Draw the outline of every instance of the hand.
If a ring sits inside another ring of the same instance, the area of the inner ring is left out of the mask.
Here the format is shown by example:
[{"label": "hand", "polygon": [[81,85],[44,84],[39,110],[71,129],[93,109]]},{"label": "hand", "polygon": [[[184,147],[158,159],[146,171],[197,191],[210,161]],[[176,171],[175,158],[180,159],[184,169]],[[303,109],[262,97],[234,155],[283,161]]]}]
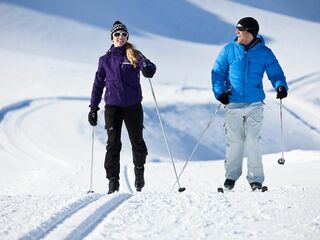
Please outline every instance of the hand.
[{"label": "hand", "polygon": [[218,98],[218,99],[222,104],[226,105],[230,103],[229,97],[230,93],[226,92],[224,92],[220,94]]},{"label": "hand", "polygon": [[150,65],[147,65],[143,67],[141,71],[142,71],[143,76],[147,78],[152,78],[155,73],[156,69],[154,66]]},{"label": "hand", "polygon": [[277,93],[277,97],[275,98],[280,99],[282,99],[286,97],[287,97],[287,91],[285,87],[284,86],[280,86],[276,89]]},{"label": "hand", "polygon": [[96,126],[97,124],[98,116],[97,111],[100,109],[98,108],[99,109],[95,108],[91,108],[91,109],[88,115],[88,120],[91,126]]}]

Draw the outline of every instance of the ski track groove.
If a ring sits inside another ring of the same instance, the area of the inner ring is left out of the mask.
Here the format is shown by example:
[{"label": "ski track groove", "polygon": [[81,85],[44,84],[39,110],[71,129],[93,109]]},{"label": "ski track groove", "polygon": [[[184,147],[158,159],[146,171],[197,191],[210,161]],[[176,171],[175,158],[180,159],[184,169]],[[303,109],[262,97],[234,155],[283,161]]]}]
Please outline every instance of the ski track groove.
[{"label": "ski track groove", "polygon": [[[29,111],[21,113],[16,114],[12,116],[14,123],[12,123],[12,119],[10,117],[4,121],[4,131],[6,136],[8,140],[11,144],[12,149],[10,150],[14,153],[13,155],[19,156],[19,155],[33,159],[35,154],[34,154],[32,150],[37,150],[35,151],[39,153],[39,149],[38,149],[29,141],[28,140],[26,135],[22,127],[24,119],[30,114],[38,109],[40,109],[48,104],[47,102],[45,105],[38,106],[30,109]],[[30,100],[29,104],[28,104],[23,105],[23,107],[16,109],[12,109],[15,110],[20,110],[21,108],[30,107],[32,103]],[[25,144],[32,148],[33,149],[31,150],[25,150],[30,148],[23,148],[24,144]]]},{"label": "ski track groove", "polygon": [[97,227],[110,213],[116,209],[123,203],[133,196],[132,194],[126,193],[122,193],[120,194],[115,196],[106,202],[101,206],[98,208],[88,216],[75,228],[68,235],[65,239],[71,240],[74,239],[83,239]]},{"label": "ski track groove", "polygon": [[[299,92],[299,88],[305,87],[311,85],[311,86],[319,81],[320,76],[320,72],[315,72],[308,74],[296,79],[289,82],[289,95],[291,90],[294,93]],[[289,100],[288,104],[284,105],[283,106],[284,109],[295,118],[310,129],[318,134],[320,134],[320,130],[311,123],[306,120],[303,116],[304,113],[309,111],[307,109],[303,109],[303,112],[298,111],[296,110],[292,110],[294,109],[294,105],[290,107],[288,106],[292,104]]]},{"label": "ski track groove", "polygon": [[303,124],[309,128],[311,130],[315,132],[320,135],[320,130],[315,127],[311,124],[305,120],[292,110],[288,107],[283,105],[283,108],[290,114]]},{"label": "ski track groove", "polygon": [[55,97],[41,97],[37,98],[20,100],[20,101],[10,104],[1,108],[0,109],[0,122],[4,119],[5,115],[10,112],[13,111],[19,110],[30,106],[33,102],[51,100],[61,100],[70,101],[74,100],[83,101],[87,101],[91,99],[87,97],[76,96],[72,97],[68,96],[57,96]]},{"label": "ski track groove", "polygon": [[[37,144],[32,141],[28,136],[23,126],[23,123],[28,116],[38,110],[49,106],[56,103],[57,101],[55,100],[53,101],[45,102],[42,104],[33,108],[26,112],[16,119],[15,127],[14,132],[15,130],[15,136],[13,142],[15,146],[21,153],[26,154],[31,158],[34,159],[38,159],[40,155],[43,160],[43,158],[53,162],[57,162],[63,165],[69,165],[64,162],[58,159],[53,157],[37,146]],[[27,144],[30,146],[27,149],[19,147],[25,145]],[[9,134],[8,137],[10,137]]]},{"label": "ski track groove", "polygon": [[[57,213],[56,217],[53,217],[39,225],[36,229],[33,230],[19,238],[19,240],[40,239],[83,239],[95,229],[109,214],[134,195],[129,193],[115,193],[114,196],[110,195],[106,196],[112,198],[108,199],[104,199],[105,194],[94,194],[86,196],[84,199],[81,199],[71,204]],[[86,210],[88,208],[89,213],[79,220],[82,221],[74,227],[70,228],[70,222],[77,222],[77,215],[82,211]],[[98,199],[99,200],[103,201],[103,204],[97,208],[91,204],[98,203]]]},{"label": "ski track groove", "polygon": [[55,228],[66,219],[75,213],[88,205],[93,202],[98,200],[99,199],[103,196],[105,195],[102,194],[92,194],[94,195],[89,195],[84,198],[77,201],[71,204],[64,209],[57,213],[56,217],[54,217],[42,223],[40,226],[21,237],[20,240],[37,239],[43,238],[51,231]]},{"label": "ski track groove", "polygon": [[[60,98],[40,98],[42,99],[27,100],[21,101],[17,103],[7,106],[0,110],[0,122],[8,112],[17,110],[21,110],[16,114],[11,116],[3,121],[4,127],[4,132],[7,139],[10,144],[10,150],[5,150],[9,153],[15,156],[26,158],[26,157],[31,160],[41,159],[45,159],[49,161],[61,164],[67,166],[68,164],[58,159],[53,157],[49,154],[44,151],[35,143],[30,139],[26,133],[23,128],[23,123],[28,116],[38,110],[49,106],[58,102]],[[33,105],[34,102],[40,102],[39,105]],[[27,147],[20,147],[22,146],[29,146]]]},{"label": "ski track groove", "polygon": [[319,76],[320,76],[320,72],[315,72],[308,74],[298,78],[289,82],[288,82],[290,89],[288,90],[293,89],[299,87],[300,87],[301,84],[305,85],[306,84],[316,83],[314,82],[318,81],[313,78]]},{"label": "ski track groove", "polygon": [[[306,126],[312,131],[318,134],[320,134],[320,129],[318,129],[313,123],[309,123],[311,122],[304,119],[306,118],[302,116],[309,111],[307,110],[309,109],[303,109],[303,111],[298,111],[295,109],[294,111],[294,101],[293,103],[289,100],[287,104],[283,104],[283,108],[296,119]],[[288,83],[293,85],[292,87],[290,84],[290,89],[296,89],[300,87],[301,81],[305,81],[301,83],[305,84],[303,85],[306,86],[314,83],[319,80],[317,79],[313,79],[312,77],[317,76],[320,73],[319,72],[311,74],[300,78],[290,82]],[[278,104],[279,105],[280,105],[279,101]],[[312,78],[310,79],[309,79],[310,77]],[[298,90],[293,90],[296,91]],[[317,117],[319,116],[314,116]]]}]

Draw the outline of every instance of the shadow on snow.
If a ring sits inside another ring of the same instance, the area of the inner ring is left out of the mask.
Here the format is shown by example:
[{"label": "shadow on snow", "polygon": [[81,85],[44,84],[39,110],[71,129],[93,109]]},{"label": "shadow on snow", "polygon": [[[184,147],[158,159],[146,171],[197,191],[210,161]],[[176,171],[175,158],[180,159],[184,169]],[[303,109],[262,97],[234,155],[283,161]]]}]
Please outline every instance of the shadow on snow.
[{"label": "shadow on snow", "polygon": [[115,20],[121,20],[128,26],[129,33],[143,36],[145,32],[180,40],[208,44],[221,44],[230,41],[234,36],[235,26],[224,21],[216,15],[204,10],[193,4],[187,1],[179,0],[172,1],[168,0],[155,1],[143,0],[138,1],[130,0],[123,1],[119,4],[118,0],[103,1],[105,0],[87,1],[71,0],[67,1],[63,0],[50,1],[34,0],[22,1],[24,0],[3,0],[10,4],[14,4],[34,10],[70,19],[87,24],[106,29],[106,35],[109,37],[110,28]]}]

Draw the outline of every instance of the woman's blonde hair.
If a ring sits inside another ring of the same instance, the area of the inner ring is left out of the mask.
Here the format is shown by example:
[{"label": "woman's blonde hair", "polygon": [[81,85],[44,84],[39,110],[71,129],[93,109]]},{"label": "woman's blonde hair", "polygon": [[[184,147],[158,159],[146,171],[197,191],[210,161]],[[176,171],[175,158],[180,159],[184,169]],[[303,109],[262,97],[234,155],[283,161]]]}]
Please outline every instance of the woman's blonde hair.
[{"label": "woman's blonde hair", "polygon": [[128,42],[126,44],[125,50],[126,48],[126,55],[128,59],[130,62],[134,67],[135,68],[137,67],[138,61],[137,55],[138,55],[137,51],[134,45]]}]

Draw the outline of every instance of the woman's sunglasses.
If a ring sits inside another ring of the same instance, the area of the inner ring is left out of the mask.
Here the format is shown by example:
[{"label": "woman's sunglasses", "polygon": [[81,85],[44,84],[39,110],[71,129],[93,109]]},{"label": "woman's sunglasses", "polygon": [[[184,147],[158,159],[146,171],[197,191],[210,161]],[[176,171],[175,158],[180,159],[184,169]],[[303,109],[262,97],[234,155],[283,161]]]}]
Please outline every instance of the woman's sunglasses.
[{"label": "woman's sunglasses", "polygon": [[114,38],[115,37],[119,37],[120,35],[124,37],[127,37],[128,35],[128,33],[124,32],[117,32],[113,33]]}]

